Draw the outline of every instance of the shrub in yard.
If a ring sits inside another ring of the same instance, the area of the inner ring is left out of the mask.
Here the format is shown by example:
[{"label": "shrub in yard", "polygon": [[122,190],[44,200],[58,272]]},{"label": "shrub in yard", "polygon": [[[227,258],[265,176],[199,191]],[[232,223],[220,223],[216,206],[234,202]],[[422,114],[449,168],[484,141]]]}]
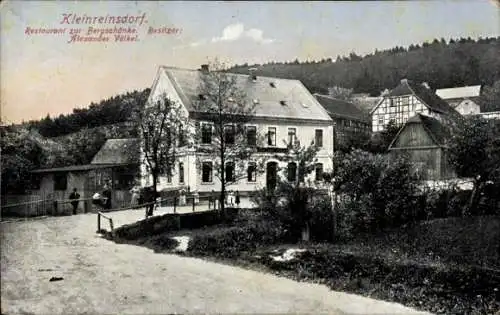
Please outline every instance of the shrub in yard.
[{"label": "shrub in yard", "polygon": [[271,221],[254,222],[246,226],[241,226],[226,228],[222,228],[207,234],[194,236],[190,241],[188,247],[188,251],[197,254],[228,258],[238,257],[244,251],[253,250],[259,246],[270,245],[282,242],[287,239],[286,232],[281,225]]},{"label": "shrub in yard", "polygon": [[[335,190],[347,204],[338,206],[344,212],[354,211],[350,228],[346,227],[346,231],[364,230],[368,228],[374,231],[389,227],[396,226],[415,220],[417,214],[414,194],[415,188],[409,164],[404,157],[391,157],[359,150],[355,150],[348,154],[337,154],[334,159],[335,166]],[[346,215],[341,219],[347,224]]]},{"label": "shrub in yard", "polygon": [[313,241],[320,242],[326,241],[327,242],[334,241],[335,237],[335,220],[330,197],[326,195],[320,195],[314,198],[308,206],[310,213],[310,221],[309,219],[311,237]]},{"label": "shrub in yard", "polygon": [[171,214],[165,214],[167,215],[153,217],[130,224],[122,226],[114,230],[114,233],[117,238],[128,240],[136,240],[143,237],[160,234],[165,232],[172,231],[180,229],[180,222],[179,215]]}]

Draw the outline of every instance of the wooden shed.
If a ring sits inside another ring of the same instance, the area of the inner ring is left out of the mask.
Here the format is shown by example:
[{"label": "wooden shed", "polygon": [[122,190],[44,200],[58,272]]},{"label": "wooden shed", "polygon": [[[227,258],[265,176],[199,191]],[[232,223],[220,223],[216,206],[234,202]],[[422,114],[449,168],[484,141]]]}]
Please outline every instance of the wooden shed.
[{"label": "wooden shed", "polygon": [[448,161],[448,154],[447,145],[451,135],[449,127],[436,119],[422,114],[417,114],[410,118],[399,131],[390,145],[389,150],[391,156],[406,155],[410,160],[414,168],[414,171],[420,180],[443,180],[456,177],[454,170]]}]

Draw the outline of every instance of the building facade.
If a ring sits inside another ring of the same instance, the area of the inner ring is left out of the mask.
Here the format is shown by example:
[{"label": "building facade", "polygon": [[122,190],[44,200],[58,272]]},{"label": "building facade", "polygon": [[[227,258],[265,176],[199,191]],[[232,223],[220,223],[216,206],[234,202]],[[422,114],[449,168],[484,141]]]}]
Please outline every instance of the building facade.
[{"label": "building facade", "polygon": [[475,86],[468,86],[451,88],[439,89],[436,90],[436,94],[448,103],[452,107],[464,116],[469,115],[475,115],[480,113],[480,106],[477,101],[480,95],[481,91],[481,85],[477,85]]},{"label": "building facade", "polygon": [[[33,176],[32,179],[35,189],[31,190],[33,194],[38,195],[43,199],[63,200],[67,200],[72,191],[76,188],[82,199],[91,198],[94,193],[98,192],[102,192],[105,184],[109,185],[112,191],[112,207],[116,208],[125,206],[129,204],[131,196],[129,191],[139,176],[139,149],[140,141],[137,139],[108,139],[94,157],[90,164],[82,165],[76,165],[61,167],[35,170],[31,172]],[[78,208],[78,212],[89,212],[93,210],[90,200],[84,202],[80,202]],[[67,203],[60,206],[69,209],[70,205]]]},{"label": "building facade", "polygon": [[368,140],[371,134],[371,124],[370,117],[356,106],[355,104],[342,100],[336,99],[326,95],[314,94],[319,103],[326,109],[333,121],[334,129],[334,147],[337,150],[344,146],[348,146],[358,141],[364,141]]},{"label": "building facade", "polygon": [[[288,169],[289,165],[277,157],[286,155],[288,151],[287,143],[298,141],[302,145],[313,143],[319,147],[315,171],[306,179],[312,183],[322,180],[322,172],[332,170],[333,138],[333,127],[332,120],[326,111],[299,81],[239,74],[227,74],[233,79],[237,88],[244,92],[246,101],[256,105],[255,112],[246,126],[246,142],[257,147],[257,153],[249,160],[237,165],[226,164],[226,178],[235,172],[244,176],[228,181],[227,190],[251,191],[271,185],[277,181],[277,177],[288,178],[283,170]],[[154,103],[159,97],[166,97],[182,106],[192,126],[196,126],[201,137],[187,141],[185,146],[179,149],[178,160],[171,176],[160,176],[157,185],[158,191],[184,187],[202,193],[220,191],[221,185],[215,173],[215,168],[218,162],[214,158],[201,153],[200,147],[211,143],[213,135],[211,123],[193,109],[193,102],[200,98],[200,88],[201,78],[208,69],[200,70],[190,70],[162,66],[158,70],[152,86],[148,104]],[[152,178],[143,162],[141,169],[142,186],[152,185]]]},{"label": "building facade", "polygon": [[461,115],[446,102],[434,93],[429,87],[422,84],[418,84],[406,79],[402,79],[399,85],[382,98],[382,100],[371,110],[372,128],[372,132],[379,132],[384,130],[391,120],[401,127],[408,119],[419,113],[435,118],[441,121],[452,120],[458,119]]}]

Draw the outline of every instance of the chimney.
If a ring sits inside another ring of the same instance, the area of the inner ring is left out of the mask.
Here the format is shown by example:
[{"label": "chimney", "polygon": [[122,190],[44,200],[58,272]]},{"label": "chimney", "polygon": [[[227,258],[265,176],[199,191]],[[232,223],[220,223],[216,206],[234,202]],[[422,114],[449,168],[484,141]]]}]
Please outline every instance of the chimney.
[{"label": "chimney", "polygon": [[201,67],[200,71],[201,70],[203,72],[209,72],[209,65],[207,64],[202,64]]}]

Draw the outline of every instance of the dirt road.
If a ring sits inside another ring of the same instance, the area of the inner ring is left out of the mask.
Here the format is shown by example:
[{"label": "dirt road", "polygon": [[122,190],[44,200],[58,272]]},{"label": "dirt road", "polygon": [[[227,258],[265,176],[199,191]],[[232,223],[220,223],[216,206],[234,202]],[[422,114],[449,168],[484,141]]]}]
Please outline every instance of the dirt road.
[{"label": "dirt road", "polygon": [[[156,254],[145,248],[129,245],[119,245],[96,236],[96,214],[84,214],[74,216],[45,218],[36,220],[1,223],[1,314],[105,314],[228,313],[291,313],[366,314],[423,314],[393,303],[388,303],[348,294],[331,291],[324,286],[300,283],[287,279],[196,259],[164,254]],[[115,218],[121,218],[122,223],[130,219],[130,214],[114,213]],[[62,277],[63,280],[50,282],[51,277]],[[136,215],[142,217],[142,211]]]}]

